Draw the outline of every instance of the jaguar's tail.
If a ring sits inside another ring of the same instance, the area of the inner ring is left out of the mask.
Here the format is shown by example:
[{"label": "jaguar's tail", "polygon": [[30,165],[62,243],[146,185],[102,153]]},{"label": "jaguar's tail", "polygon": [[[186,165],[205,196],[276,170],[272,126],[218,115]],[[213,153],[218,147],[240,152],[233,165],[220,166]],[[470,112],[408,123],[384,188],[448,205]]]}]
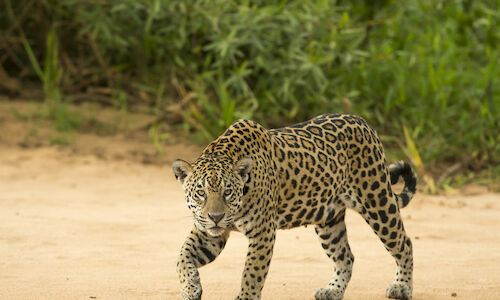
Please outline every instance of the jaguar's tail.
[{"label": "jaguar's tail", "polygon": [[406,207],[414,195],[416,191],[416,185],[417,177],[408,163],[404,161],[399,161],[389,165],[389,171],[391,184],[397,183],[400,176],[402,176],[404,181],[404,187],[401,193],[396,195],[397,202],[400,208]]}]

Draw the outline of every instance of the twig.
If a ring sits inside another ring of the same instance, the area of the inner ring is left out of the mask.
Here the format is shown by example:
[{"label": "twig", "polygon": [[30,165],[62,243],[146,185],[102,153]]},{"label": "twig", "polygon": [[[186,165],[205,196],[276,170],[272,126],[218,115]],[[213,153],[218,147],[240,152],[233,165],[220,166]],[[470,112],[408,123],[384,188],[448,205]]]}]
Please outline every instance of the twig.
[{"label": "twig", "polygon": [[[17,19],[14,13],[10,0],[4,0],[5,5],[8,16],[12,20],[13,24],[4,34],[0,34],[0,36],[3,40],[2,44],[7,45],[1,48],[5,50],[5,54],[0,58],[0,64],[4,64],[2,63],[8,58],[6,57],[11,57],[13,61],[21,67],[24,66],[19,58],[12,56],[14,51],[18,47],[6,46],[10,44],[7,38],[12,38],[8,35],[17,28],[26,15],[26,14],[31,6],[36,1],[32,0],[25,6],[24,5],[22,12]],[[24,33],[20,27],[19,30],[21,36],[24,36]],[[22,38],[20,38],[20,44],[22,44]]]},{"label": "twig", "polygon": [[462,167],[462,163],[460,162],[458,162],[446,169],[439,178],[438,181],[439,186],[447,178],[452,174],[458,170]]},{"label": "twig", "polygon": [[99,51],[93,35],[90,31],[87,35],[89,43],[96,57],[99,64],[103,69],[107,70],[107,65],[105,61]]},{"label": "twig", "polygon": [[26,4],[20,14],[17,18],[15,18],[10,1],[11,0],[4,0],[5,5],[8,9],[9,15],[13,21],[13,23],[11,27],[7,29],[6,33],[5,31],[5,36],[9,36],[21,23],[26,15],[28,11],[35,2],[36,1],[32,0]]}]

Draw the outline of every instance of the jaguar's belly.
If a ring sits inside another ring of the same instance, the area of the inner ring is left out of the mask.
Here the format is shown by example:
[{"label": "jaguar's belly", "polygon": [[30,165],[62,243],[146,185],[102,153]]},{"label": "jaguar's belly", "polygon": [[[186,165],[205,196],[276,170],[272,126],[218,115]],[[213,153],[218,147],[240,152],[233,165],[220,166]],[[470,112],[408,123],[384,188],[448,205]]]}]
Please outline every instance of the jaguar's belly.
[{"label": "jaguar's belly", "polygon": [[334,218],[341,211],[345,209],[344,203],[337,196],[331,196],[328,198],[317,197],[303,200],[298,197],[298,199],[285,202],[281,204],[278,210],[277,219],[278,229],[287,229],[305,225],[316,224],[323,224]]}]

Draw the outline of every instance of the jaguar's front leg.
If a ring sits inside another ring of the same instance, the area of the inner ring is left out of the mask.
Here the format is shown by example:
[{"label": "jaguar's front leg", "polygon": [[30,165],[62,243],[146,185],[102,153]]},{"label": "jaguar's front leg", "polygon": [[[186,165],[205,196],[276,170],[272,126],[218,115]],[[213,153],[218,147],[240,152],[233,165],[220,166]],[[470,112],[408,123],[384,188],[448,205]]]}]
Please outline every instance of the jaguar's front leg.
[{"label": "jaguar's front leg", "polygon": [[260,299],[262,290],[269,268],[273,252],[273,249],[275,241],[275,235],[276,227],[269,225],[268,229],[264,227],[254,231],[248,235],[249,239],[249,245],[244,269],[242,278],[240,294],[234,300]]},{"label": "jaguar's front leg", "polygon": [[229,235],[229,231],[218,237],[213,237],[204,232],[199,231],[195,226],[190,233],[183,244],[177,264],[177,271],[181,285],[181,295],[183,300],[194,300],[201,299],[202,292],[202,288],[199,275],[198,268],[213,261],[222,251]]}]

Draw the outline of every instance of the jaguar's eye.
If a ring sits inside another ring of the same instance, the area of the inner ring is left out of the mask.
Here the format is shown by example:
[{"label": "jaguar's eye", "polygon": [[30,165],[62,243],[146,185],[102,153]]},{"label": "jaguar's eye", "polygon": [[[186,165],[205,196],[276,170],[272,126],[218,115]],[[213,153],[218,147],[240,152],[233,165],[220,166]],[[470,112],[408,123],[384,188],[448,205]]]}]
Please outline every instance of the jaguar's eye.
[{"label": "jaguar's eye", "polygon": [[226,189],[228,190],[225,190],[223,194],[224,194],[225,197],[227,197],[231,195],[232,194],[232,190]]},{"label": "jaguar's eye", "polygon": [[197,190],[196,192],[197,196],[201,197],[201,198],[205,197],[205,191],[203,190]]}]

